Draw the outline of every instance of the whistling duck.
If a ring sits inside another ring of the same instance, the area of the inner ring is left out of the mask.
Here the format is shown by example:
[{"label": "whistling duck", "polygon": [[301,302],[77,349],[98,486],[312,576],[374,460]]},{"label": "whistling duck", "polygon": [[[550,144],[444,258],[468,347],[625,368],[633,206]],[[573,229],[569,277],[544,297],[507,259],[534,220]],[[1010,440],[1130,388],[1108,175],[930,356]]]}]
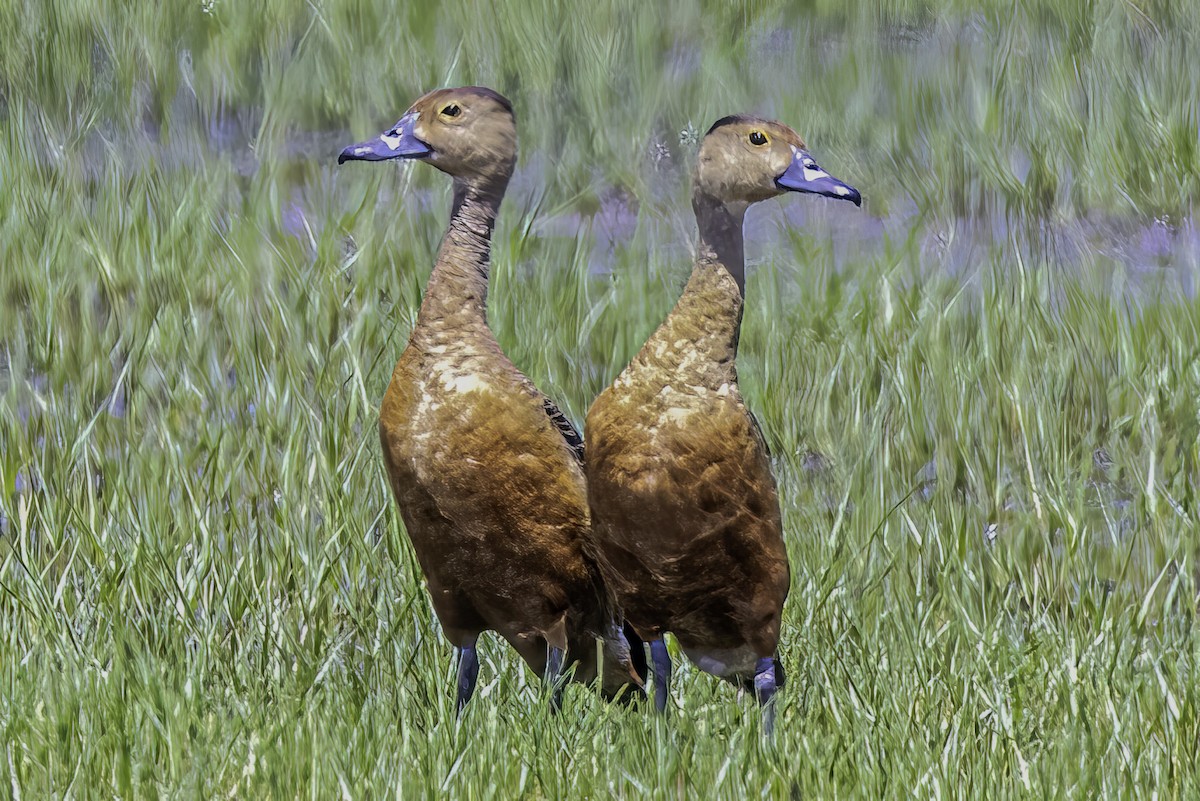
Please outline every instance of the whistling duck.
[{"label": "whistling duck", "polygon": [[510,101],[488,88],[468,87],[434,91],[418,99],[393,127],[379,137],[344,149],[337,162],[406,159],[427,162],[453,178],[453,209],[410,339],[394,370],[380,410],[380,438],[389,480],[445,635],[457,654],[457,708],[460,713],[473,693],[478,674],[477,639],[484,630],[499,632],[534,670],[555,685],[554,704],[560,703],[562,670],[574,664],[574,681],[595,680],[597,637],[604,640],[603,692],[611,698],[635,680],[628,644],[614,620],[613,606],[591,550],[581,439],[565,415],[504,355],[486,320],[490,241],[495,219],[517,158],[515,120]]},{"label": "whistling duck", "polygon": [[677,305],[624,371],[594,402],[586,418],[588,487],[593,529],[605,578],[632,629],[650,645],[656,709],[665,709],[672,666],[662,634],[671,632],[686,655],[702,669],[753,691],[765,710],[764,728],[773,725],[773,694],[785,682],[778,653],[781,616],[790,581],[779,503],[766,443],[739,390],[735,362],[743,310],[744,277],[743,218],[748,205],[794,190],[862,203],[859,192],[819,168],[796,133],[782,123],[734,115],[715,122],[702,141],[693,178],[693,207],[699,227],[699,244],[693,273]]}]

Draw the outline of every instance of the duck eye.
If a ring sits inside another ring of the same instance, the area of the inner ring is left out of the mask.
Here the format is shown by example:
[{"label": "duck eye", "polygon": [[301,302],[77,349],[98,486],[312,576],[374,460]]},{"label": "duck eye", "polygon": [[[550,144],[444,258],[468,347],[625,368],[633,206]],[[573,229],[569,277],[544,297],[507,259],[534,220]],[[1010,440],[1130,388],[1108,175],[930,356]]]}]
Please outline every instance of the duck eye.
[{"label": "duck eye", "polygon": [[446,106],[442,109],[441,114],[447,117],[457,117],[461,112],[460,107],[456,104],[453,103]]},{"label": "duck eye", "polygon": [[749,140],[753,145],[760,146],[767,144],[767,138],[763,132],[755,130],[749,134]]}]

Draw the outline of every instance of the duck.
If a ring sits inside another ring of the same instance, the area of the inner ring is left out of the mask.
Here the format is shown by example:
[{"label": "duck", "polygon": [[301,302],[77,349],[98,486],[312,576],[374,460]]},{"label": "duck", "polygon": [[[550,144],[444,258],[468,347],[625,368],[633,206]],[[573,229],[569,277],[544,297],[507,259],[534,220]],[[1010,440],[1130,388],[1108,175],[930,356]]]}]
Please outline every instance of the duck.
[{"label": "duck", "polygon": [[781,620],[791,580],[779,499],[766,441],[739,388],[736,362],[745,295],[743,221],[749,205],[791,192],[808,193],[862,204],[860,192],[819,167],[801,137],[785,123],[737,114],[717,120],[702,139],[692,178],[692,204],[700,234],[693,271],[677,304],[628,365],[591,405],[584,424],[589,456],[585,466],[593,530],[602,571],[628,627],[649,645],[655,709],[666,710],[673,664],[663,635],[670,633],[688,659],[704,671],[752,692],[763,709],[764,731],[773,730],[776,694],[786,681],[779,651]]},{"label": "duck", "polygon": [[[479,673],[478,639],[485,630],[498,634],[551,686],[554,709],[561,707],[563,680],[590,684],[598,679],[605,698],[636,696],[642,682],[593,552],[583,464],[584,442],[565,413],[508,359],[487,323],[487,302],[492,231],[517,159],[517,129],[511,101],[490,88],[473,86],[432,91],[416,100],[394,126],[375,138],[344,148],[337,162],[403,160],[424,162],[452,177],[452,211],[410,337],[395,366],[379,411],[379,433],[386,473],[443,634],[452,644],[456,666],[456,711],[460,715],[474,693]],[[602,649],[603,670],[598,670],[597,648]]]}]

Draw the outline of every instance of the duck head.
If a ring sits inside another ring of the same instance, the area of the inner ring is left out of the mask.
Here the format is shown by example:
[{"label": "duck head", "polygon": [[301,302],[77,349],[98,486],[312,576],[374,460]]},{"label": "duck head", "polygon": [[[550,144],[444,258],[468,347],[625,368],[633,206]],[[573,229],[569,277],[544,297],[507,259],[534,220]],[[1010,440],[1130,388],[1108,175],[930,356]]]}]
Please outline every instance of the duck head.
[{"label": "duck head", "polygon": [[514,167],[517,153],[515,119],[510,101],[495,91],[480,86],[435,90],[416,100],[395,125],[377,137],[345,148],[338,157],[338,164],[353,160],[368,161],[403,159],[423,161],[456,178],[487,183],[506,183]]},{"label": "duck head", "polygon": [[749,116],[735,115],[718,120],[708,131],[701,143],[693,184],[696,192],[731,206],[741,207],[789,192],[811,193],[849,201],[861,207],[861,195],[857,190],[823,170],[808,152],[805,143],[795,131],[782,123]]}]

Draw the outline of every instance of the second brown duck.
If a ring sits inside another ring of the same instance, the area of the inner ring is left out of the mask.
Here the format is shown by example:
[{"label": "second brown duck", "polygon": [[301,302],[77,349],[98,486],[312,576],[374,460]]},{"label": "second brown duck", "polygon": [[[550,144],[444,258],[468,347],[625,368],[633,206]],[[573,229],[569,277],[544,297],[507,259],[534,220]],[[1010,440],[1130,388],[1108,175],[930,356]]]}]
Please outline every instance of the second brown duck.
[{"label": "second brown duck", "polygon": [[751,690],[767,708],[766,729],[772,726],[774,705],[769,703],[784,680],[778,649],[782,613],[790,578],[778,497],[764,438],[740,394],[735,363],[743,311],[744,276],[743,219],[748,205],[789,192],[808,192],[862,204],[859,192],[819,168],[799,136],[783,123],[735,115],[716,122],[702,140],[693,179],[693,205],[700,236],[694,271],[677,305],[615,382],[596,399],[587,416],[589,502],[604,575],[633,630],[650,644],[657,709],[663,710],[667,700],[672,665],[662,635],[671,632],[686,655],[700,668]]}]

